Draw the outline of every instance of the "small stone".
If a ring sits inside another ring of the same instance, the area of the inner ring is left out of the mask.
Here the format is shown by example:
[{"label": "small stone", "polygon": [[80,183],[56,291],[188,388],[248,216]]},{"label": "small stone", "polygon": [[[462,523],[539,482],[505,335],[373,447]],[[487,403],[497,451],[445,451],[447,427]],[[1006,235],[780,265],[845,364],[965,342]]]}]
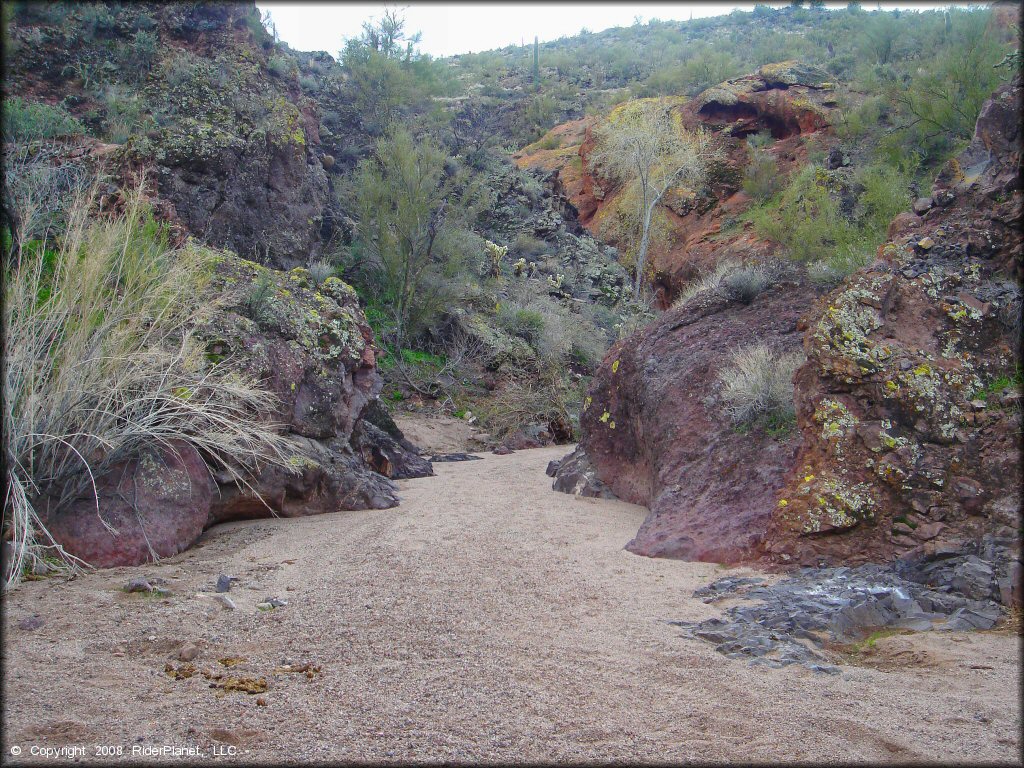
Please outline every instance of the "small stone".
[{"label": "small stone", "polygon": [[926,236],[917,242],[917,246],[922,250],[927,251],[934,247],[935,241],[930,237]]},{"label": "small stone", "polygon": [[256,705],[260,707],[266,707],[267,705],[267,700],[263,697],[258,697],[256,700]]},{"label": "small stone", "polygon": [[222,574],[218,578],[215,589],[219,593],[225,593],[231,590],[232,577]]},{"label": "small stone", "polygon": [[230,597],[225,594],[217,594],[212,597],[220,603],[225,610],[236,610],[236,605]]},{"label": "small stone", "polygon": [[190,662],[197,658],[201,654],[201,650],[196,644],[189,644],[180,650],[177,655],[178,660],[185,662]]},{"label": "small stone", "polygon": [[18,623],[18,628],[24,631],[33,631],[38,629],[43,626],[44,622],[42,618],[37,615],[23,618]]},{"label": "small stone", "polygon": [[139,592],[149,592],[153,591],[153,587],[148,580],[142,577],[137,577],[130,580],[126,586],[125,591],[130,593]]},{"label": "small stone", "polygon": [[913,209],[916,214],[922,215],[933,207],[933,203],[931,197],[922,197],[916,199],[913,204]]},{"label": "small stone", "polygon": [[273,606],[268,602],[261,602],[256,604],[257,610],[262,611],[266,611],[273,610],[274,606]]},{"label": "small stone", "polygon": [[1005,393],[1000,396],[1000,404],[1004,407],[1012,406],[1017,404],[1020,402],[1021,396],[1020,392],[1008,392],[1010,393]]},{"label": "small stone", "polygon": [[984,410],[987,406],[987,403],[983,400],[978,399],[970,401],[971,407],[978,411]]}]

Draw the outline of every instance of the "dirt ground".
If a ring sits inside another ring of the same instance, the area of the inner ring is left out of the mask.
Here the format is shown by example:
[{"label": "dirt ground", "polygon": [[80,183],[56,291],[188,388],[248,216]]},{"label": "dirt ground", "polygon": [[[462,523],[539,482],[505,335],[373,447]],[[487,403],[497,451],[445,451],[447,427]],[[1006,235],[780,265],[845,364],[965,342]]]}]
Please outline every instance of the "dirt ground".
[{"label": "dirt ground", "polygon": [[493,439],[485,432],[470,424],[466,420],[444,415],[438,415],[425,413],[399,412],[394,415],[395,422],[409,440],[424,452],[432,454],[441,453],[473,452],[489,448],[493,443]]},{"label": "dirt ground", "polygon": [[[692,597],[692,590],[724,575],[716,565],[647,559],[623,551],[646,511],[620,502],[576,498],[552,492],[543,467],[567,451],[563,446],[436,466],[437,477],[402,482],[402,505],[395,509],[230,524],[211,529],[196,548],[158,564],[93,573],[69,582],[49,580],[24,584],[7,598],[4,613],[4,759],[17,747],[22,761],[32,762],[31,749],[81,745],[88,761],[104,746],[137,760],[146,748],[191,748],[208,757],[233,762],[330,761],[419,761],[838,762],[1020,762],[1019,637],[1007,631],[899,635],[878,640],[871,659],[831,676],[793,666],[776,671],[725,658],[704,641],[683,639],[669,619],[700,620],[720,611]],[[229,611],[208,596],[221,572],[238,578],[230,594],[238,609]],[[136,575],[163,581],[163,598],[124,593],[121,588]],[[179,657],[194,654],[195,675],[176,681],[165,670],[191,671]],[[273,610],[257,611],[256,604],[275,595],[288,603]],[[210,685],[262,687],[265,693],[228,692]]]}]

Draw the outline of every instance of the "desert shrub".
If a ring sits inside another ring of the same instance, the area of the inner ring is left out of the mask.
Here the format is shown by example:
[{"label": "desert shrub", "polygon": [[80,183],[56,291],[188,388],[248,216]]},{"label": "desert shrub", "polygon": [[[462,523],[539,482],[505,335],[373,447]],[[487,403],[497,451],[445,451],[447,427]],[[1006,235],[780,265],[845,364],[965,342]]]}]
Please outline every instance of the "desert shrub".
[{"label": "desert shrub", "polygon": [[512,246],[512,250],[515,255],[530,259],[549,254],[553,252],[553,248],[551,244],[541,239],[526,233],[517,236]]},{"label": "desert shrub", "polygon": [[303,75],[299,77],[299,84],[303,91],[310,93],[315,93],[319,91],[319,84],[316,78],[309,75]]},{"label": "desert shrub", "polygon": [[572,381],[554,372],[548,372],[541,376],[525,380],[512,380],[489,400],[478,405],[478,413],[484,426],[499,439],[533,424],[545,424],[562,429],[567,426],[575,433],[578,428],[578,413],[584,396],[582,383]]},{"label": "desert shrub", "polygon": [[6,141],[25,142],[67,135],[81,134],[85,132],[84,126],[61,106],[53,106],[38,102],[25,101],[19,96],[3,99],[3,133]]},{"label": "desert shrub", "polygon": [[757,201],[763,201],[771,197],[778,190],[779,180],[779,174],[777,161],[772,155],[756,147],[752,144],[748,144],[749,161],[744,171],[742,187],[745,192]]},{"label": "desert shrub", "polygon": [[726,274],[721,282],[729,297],[748,305],[751,301],[772,284],[771,276],[768,270],[760,265],[753,265],[739,268]]},{"label": "desert shrub", "polygon": [[289,77],[297,67],[295,60],[290,56],[274,54],[269,57],[268,64],[268,69],[273,76],[280,77]]},{"label": "desert shrub", "polygon": [[43,142],[29,144],[8,144],[5,153],[5,172],[3,178],[3,222],[12,239],[12,247],[16,250],[33,240],[44,240],[47,233],[55,231],[66,223],[69,206],[89,186],[89,176],[81,162],[65,159],[59,146]]},{"label": "desert shrub", "polygon": [[739,268],[739,261],[727,259],[716,264],[714,268],[686,285],[673,300],[673,308],[677,308],[686,304],[696,296],[710,290],[717,290],[727,274]]},{"label": "desert shrub", "polygon": [[131,135],[145,130],[152,121],[146,113],[146,103],[141,95],[121,86],[112,84],[105,87],[100,98],[106,112],[104,122],[105,138],[112,143],[123,144]]},{"label": "desert shrub", "polygon": [[718,375],[725,412],[731,421],[736,425],[770,421],[775,423],[792,420],[794,416],[792,376],[805,359],[800,352],[779,353],[762,343],[735,350],[728,365]]},{"label": "desert shrub", "polygon": [[320,286],[327,278],[335,274],[335,267],[328,259],[318,259],[311,262],[307,268],[311,278],[316,286]]},{"label": "desert shrub", "polygon": [[497,325],[510,334],[523,339],[532,345],[539,340],[545,328],[545,319],[541,313],[535,310],[518,307],[507,304],[500,305],[496,317]]},{"label": "desert shrub", "polygon": [[253,466],[262,461],[281,461],[280,438],[259,416],[273,406],[273,395],[221,364],[210,365],[190,330],[212,305],[201,289],[211,270],[214,253],[191,243],[174,250],[137,193],[130,196],[124,215],[103,221],[88,220],[89,199],[82,198],[73,206],[65,232],[51,247],[21,249],[4,253],[4,393],[3,414],[5,483],[4,528],[14,546],[14,565],[5,576],[7,587],[17,580],[23,566],[49,553],[74,562],[48,535],[38,504],[44,499],[50,515],[94,491],[94,481],[120,463],[183,441],[220,466]]},{"label": "desert shrub", "polygon": [[255,321],[259,322],[267,319],[270,306],[270,301],[275,291],[274,283],[269,273],[263,272],[254,284],[253,283],[245,294],[242,301],[242,308],[247,317]]}]

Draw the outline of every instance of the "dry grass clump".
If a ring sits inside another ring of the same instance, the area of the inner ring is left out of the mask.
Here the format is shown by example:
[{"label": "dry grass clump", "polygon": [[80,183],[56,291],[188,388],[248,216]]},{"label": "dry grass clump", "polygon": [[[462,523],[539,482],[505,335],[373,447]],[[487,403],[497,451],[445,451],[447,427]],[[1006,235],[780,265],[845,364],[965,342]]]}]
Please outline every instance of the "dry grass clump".
[{"label": "dry grass clump", "polygon": [[721,292],[730,298],[748,304],[776,281],[768,267],[758,264],[745,266],[735,259],[726,259],[716,265],[714,269],[686,285],[673,302],[673,308],[684,306],[699,294],[709,291]]},{"label": "dry grass clump", "polygon": [[719,373],[718,381],[721,387],[725,410],[731,421],[738,425],[766,421],[777,423],[793,420],[794,414],[792,376],[805,359],[801,352],[778,353],[762,343],[739,349],[733,353],[730,364]]},{"label": "dry grass clump", "polygon": [[18,239],[4,253],[3,431],[6,494],[3,515],[4,537],[14,545],[13,564],[4,575],[6,589],[18,580],[23,568],[43,557],[74,562],[48,535],[43,520],[81,497],[96,496],[96,479],[120,462],[183,442],[198,449],[209,462],[252,468],[265,461],[281,462],[280,437],[260,416],[273,407],[273,394],[221,364],[210,364],[190,329],[212,305],[201,289],[211,273],[216,254],[191,243],[173,249],[138,191],[129,196],[124,214],[107,220],[90,219],[91,198],[80,195],[67,209],[66,225],[59,238]]}]

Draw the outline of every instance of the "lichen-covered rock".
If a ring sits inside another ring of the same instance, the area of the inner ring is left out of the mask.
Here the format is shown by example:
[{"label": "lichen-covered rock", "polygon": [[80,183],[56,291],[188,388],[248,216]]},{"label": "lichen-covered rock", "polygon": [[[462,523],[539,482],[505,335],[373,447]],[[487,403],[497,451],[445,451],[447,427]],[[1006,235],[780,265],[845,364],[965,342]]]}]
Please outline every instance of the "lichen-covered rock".
[{"label": "lichen-covered rock", "polygon": [[901,216],[894,222],[878,263],[855,274],[820,302],[805,324],[808,362],[796,375],[797,416],[804,442],[801,454],[777,500],[765,547],[772,560],[799,563],[876,561],[942,547],[956,547],[986,534],[1012,542],[1019,536],[1021,413],[1012,396],[1019,388],[1021,193],[1019,131],[1020,81],[1002,87],[983,108],[972,144],[940,174],[930,197],[940,203],[918,215]]},{"label": "lichen-covered rock", "polygon": [[304,268],[281,273],[227,254],[219,260],[210,288],[220,295],[220,307],[200,327],[210,362],[228,364],[263,382],[278,398],[278,410],[267,417],[278,424],[295,449],[289,467],[265,467],[255,481],[240,482],[228,473],[218,473],[222,498],[214,503],[211,522],[240,517],[264,516],[273,513],[289,516],[347,509],[382,508],[397,505],[396,489],[389,478],[431,476],[431,464],[419,458],[412,445],[404,445],[370,424],[358,430],[359,419],[381,391],[382,382],[377,371],[373,335],[361,311],[353,288],[331,276],[318,285]]},{"label": "lichen-covered rock", "polygon": [[[753,556],[768,523],[775,494],[794,460],[799,441],[798,436],[772,436],[759,427],[744,434],[735,429],[718,399],[718,372],[727,364],[731,350],[760,341],[783,353],[800,349],[801,340],[796,325],[815,297],[813,289],[798,281],[783,281],[746,305],[709,291],[664,314],[642,330],[611,348],[596,374],[581,415],[581,447],[599,479],[620,499],[649,506],[651,512],[627,548],[638,554],[732,563]],[[571,492],[595,486],[578,460],[564,462],[557,471],[555,488]]]},{"label": "lichen-covered rock", "polygon": [[62,511],[45,517],[45,525],[52,536],[67,552],[96,567],[108,567],[140,564],[179,553],[194,543],[206,526],[214,494],[214,485],[207,466],[197,451],[190,446],[178,443],[164,449],[145,453],[138,459],[123,463],[97,479],[95,489],[90,485],[85,494]]}]

